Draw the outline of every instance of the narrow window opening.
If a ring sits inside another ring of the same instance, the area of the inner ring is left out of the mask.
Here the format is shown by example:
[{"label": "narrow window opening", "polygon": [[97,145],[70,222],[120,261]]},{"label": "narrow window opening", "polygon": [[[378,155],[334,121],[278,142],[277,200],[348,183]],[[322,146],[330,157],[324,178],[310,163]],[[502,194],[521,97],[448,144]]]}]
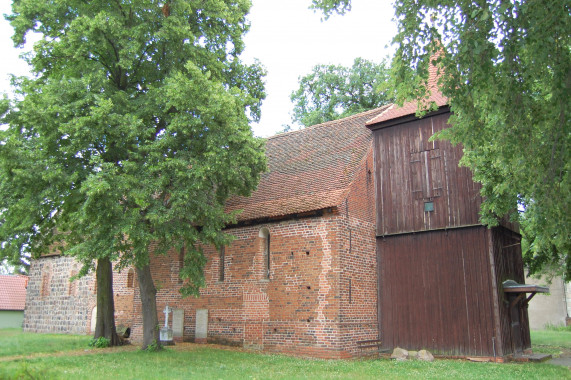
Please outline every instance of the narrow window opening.
[{"label": "narrow window opening", "polygon": [[269,232],[266,241],[266,249],[265,247],[266,255],[266,278],[269,279],[270,277],[270,265],[271,261],[270,252],[270,237]]},{"label": "narrow window opening", "polygon": [[77,275],[77,271],[73,269],[70,275],[70,279],[68,291],[68,296],[76,296],[77,294],[77,283],[75,279],[71,280],[73,277]]},{"label": "narrow window opening", "polygon": [[178,283],[181,284],[183,283],[183,279],[182,276],[181,276],[184,265],[185,248],[184,245],[183,245],[179,253],[178,261],[179,263],[179,268]]},{"label": "narrow window opening", "polygon": [[131,268],[130,268],[127,274],[127,288],[133,288],[134,286],[134,270]]},{"label": "narrow window opening", "polygon": [[259,233],[259,237],[262,238],[261,242],[262,246],[263,258],[263,275],[265,279],[270,279],[271,261],[271,254],[270,245],[271,247],[270,233],[268,228],[262,228]]},{"label": "narrow window opening", "polygon": [[225,248],[223,245],[220,249],[219,254],[219,281],[222,282],[225,280]]},{"label": "narrow window opening", "polygon": [[45,297],[50,295],[50,267],[45,267],[43,271],[42,277],[41,290],[41,297]]}]

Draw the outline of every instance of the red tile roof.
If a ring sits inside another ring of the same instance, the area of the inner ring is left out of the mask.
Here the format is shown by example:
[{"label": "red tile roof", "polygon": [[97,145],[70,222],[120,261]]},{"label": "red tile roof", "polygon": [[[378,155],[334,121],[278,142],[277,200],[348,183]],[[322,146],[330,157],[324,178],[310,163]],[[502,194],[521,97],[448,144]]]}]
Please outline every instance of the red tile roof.
[{"label": "red tile roof", "polygon": [[26,297],[26,289],[28,281],[28,277],[19,275],[0,275],[0,310],[24,310]]},{"label": "red tile roof", "polygon": [[324,209],[340,205],[346,195],[348,188],[371,146],[372,134],[365,126],[365,122],[383,112],[389,106],[385,106],[345,118],[305,128],[301,130],[277,135],[268,139],[266,143],[266,155],[268,159],[268,171],[262,175],[258,188],[250,197],[234,197],[227,202],[227,211],[244,210],[238,217],[238,221],[243,221],[279,217]]},{"label": "red tile roof", "polygon": [[[441,94],[438,88],[438,81],[440,74],[437,67],[432,63],[436,56],[431,59],[431,63],[429,66],[429,75],[427,85],[429,93],[429,98],[422,101],[423,108],[428,108],[433,101],[439,108],[448,104],[448,98]],[[417,101],[411,101],[404,103],[402,108],[395,104],[391,105],[386,111],[366,122],[367,127],[368,126],[395,119],[406,116],[415,114],[418,107]]]}]

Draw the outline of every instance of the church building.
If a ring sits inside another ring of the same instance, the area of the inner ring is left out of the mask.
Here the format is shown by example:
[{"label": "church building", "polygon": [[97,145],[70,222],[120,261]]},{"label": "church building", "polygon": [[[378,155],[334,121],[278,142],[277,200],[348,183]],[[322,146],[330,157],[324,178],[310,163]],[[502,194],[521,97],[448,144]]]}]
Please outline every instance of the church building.
[{"label": "church building", "polygon": [[[489,230],[477,219],[482,198],[468,168],[458,166],[463,149],[444,141],[428,141],[434,133],[446,127],[450,112],[446,99],[436,90],[435,69],[431,73],[431,99],[438,109],[419,119],[415,116],[416,104],[389,105],[341,119],[278,135],[265,140],[269,167],[252,196],[232,198],[227,205],[227,211],[241,210],[237,224],[226,228],[236,239],[222,250],[206,247],[206,284],[199,297],[181,298],[179,273],[182,263],[181,252],[172,251],[166,256],[152,256],[151,265],[157,292],[158,311],[170,306],[175,341],[215,342],[274,352],[292,353],[323,358],[342,358],[360,355],[366,342],[389,351],[397,346],[413,350],[426,349],[438,355],[506,358],[530,348],[527,301],[538,289],[525,286],[518,227],[507,222]],[[90,276],[71,283],[67,279],[78,270],[72,259],[55,255],[35,260],[31,267],[24,327],[27,331],[87,333],[94,328],[95,282]],[[142,319],[140,295],[132,270],[115,274],[114,285],[117,323],[131,327],[132,342],[142,340]],[[160,322],[164,324],[164,315],[159,313]]]}]

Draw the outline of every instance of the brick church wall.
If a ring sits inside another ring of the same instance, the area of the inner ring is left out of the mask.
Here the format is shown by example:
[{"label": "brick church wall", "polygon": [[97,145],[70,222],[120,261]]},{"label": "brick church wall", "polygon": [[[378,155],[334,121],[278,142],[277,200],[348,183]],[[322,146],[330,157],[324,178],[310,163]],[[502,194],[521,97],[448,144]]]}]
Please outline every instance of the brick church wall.
[{"label": "brick church wall", "polygon": [[[126,268],[119,272],[114,269],[113,276],[113,286],[115,315],[115,323],[118,328],[122,326],[128,327],[132,326],[133,320],[133,313],[134,291],[135,287],[138,286],[136,280],[136,274],[132,268]],[[90,330],[94,330],[93,326]]]},{"label": "brick church wall", "polygon": [[[161,311],[167,306],[184,309],[184,340],[192,341],[195,335],[196,309],[208,309],[208,341],[240,345],[252,348],[330,358],[347,357],[356,353],[356,340],[377,339],[377,288],[374,223],[374,198],[372,174],[372,151],[370,151],[362,169],[354,181],[351,191],[343,204],[320,217],[310,217],[229,229],[228,232],[237,238],[225,250],[224,280],[220,281],[220,253],[212,248],[206,248],[207,263],[205,268],[206,286],[200,293],[200,297],[182,298],[178,291],[181,285],[178,275],[181,261],[178,252],[172,251],[166,256],[152,257],[151,262],[153,277],[157,290],[157,308],[159,312],[159,325],[164,326],[164,315]],[[140,296],[137,288],[135,294],[132,340],[136,342],[142,340],[142,324]],[[266,279],[264,248],[265,240],[260,231],[266,228],[270,231],[270,278]]]},{"label": "brick church wall", "polygon": [[[178,292],[180,285],[178,275],[180,262],[178,252],[171,251],[167,257],[152,257],[153,278],[158,289],[157,298],[157,310],[163,310],[167,303],[172,307],[184,309],[184,340],[194,340],[196,309],[208,309],[208,340],[273,351],[303,353],[319,356],[339,356],[339,298],[337,285],[339,281],[339,235],[342,218],[334,212],[323,216],[278,222],[246,227],[235,228],[227,231],[236,237],[232,244],[225,248],[225,266],[224,281],[220,281],[220,253],[209,247],[205,253],[208,260],[205,270],[207,286],[202,290],[199,298],[182,298]],[[140,341],[142,332],[141,303],[137,288],[135,292],[133,340]],[[267,228],[270,233],[271,250],[270,279],[266,278],[264,256],[264,238],[260,236],[260,228]],[[160,325],[164,323],[164,313],[159,313]]]},{"label": "brick church wall", "polygon": [[344,205],[339,208],[343,211],[345,235],[342,239],[340,294],[340,322],[341,346],[353,355],[360,354],[359,350],[356,345],[357,341],[378,339],[377,300],[378,283],[377,270],[375,223],[376,210],[375,205],[373,166],[373,155],[371,149],[366,156],[365,161],[352,184]]}]

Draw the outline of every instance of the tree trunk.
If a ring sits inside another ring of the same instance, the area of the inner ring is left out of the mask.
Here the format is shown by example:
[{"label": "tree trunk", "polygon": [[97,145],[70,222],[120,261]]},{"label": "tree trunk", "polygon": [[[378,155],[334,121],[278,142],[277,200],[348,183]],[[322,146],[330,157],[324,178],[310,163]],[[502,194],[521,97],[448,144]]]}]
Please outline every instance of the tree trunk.
[{"label": "tree trunk", "polygon": [[114,315],[113,281],[112,262],[107,258],[102,258],[97,261],[96,277],[97,287],[97,315],[95,333],[94,338],[105,337],[110,341],[110,345],[113,346],[120,344],[116,331]]},{"label": "tree trunk", "polygon": [[159,350],[161,347],[159,333],[159,329],[156,302],[156,292],[149,265],[145,265],[144,267],[135,269],[138,277],[143,317],[143,339],[142,350],[147,349],[149,345],[154,344]]}]

